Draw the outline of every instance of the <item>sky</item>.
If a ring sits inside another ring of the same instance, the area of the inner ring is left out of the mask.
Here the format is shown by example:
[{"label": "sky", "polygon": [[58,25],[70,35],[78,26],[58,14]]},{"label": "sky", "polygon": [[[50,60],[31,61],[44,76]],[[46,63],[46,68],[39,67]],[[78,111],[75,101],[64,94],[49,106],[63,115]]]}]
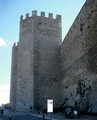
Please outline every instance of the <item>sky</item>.
[{"label": "sky", "polygon": [[86,0],[0,0],[0,56],[1,60],[0,67],[0,104],[9,102],[10,84],[11,68],[11,61],[12,47],[14,43],[19,41],[19,27],[20,17],[21,15],[25,16],[26,13],[30,13],[30,15],[33,10],[37,10],[39,16],[42,10],[43,11],[44,11],[47,17],[48,15],[48,13],[53,13],[54,19],[56,15],[57,14],[62,15],[62,38],[63,40],[71,26],[79,12]]}]

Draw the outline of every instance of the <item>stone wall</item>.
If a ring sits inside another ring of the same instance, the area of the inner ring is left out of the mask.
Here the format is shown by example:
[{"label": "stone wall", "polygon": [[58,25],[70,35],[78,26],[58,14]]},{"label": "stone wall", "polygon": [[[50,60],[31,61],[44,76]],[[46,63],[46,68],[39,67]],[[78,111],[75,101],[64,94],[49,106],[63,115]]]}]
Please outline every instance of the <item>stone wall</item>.
[{"label": "stone wall", "polygon": [[30,111],[34,109],[41,110],[46,109],[47,105],[47,99],[54,99],[54,108],[59,106],[68,98],[66,104],[74,106],[76,104],[80,111],[97,112],[97,60],[96,62],[97,56],[97,25],[96,27],[97,21],[97,0],[87,0],[80,12],[76,18],[64,40],[61,45],[61,16],[57,14],[56,18],[53,18],[53,14],[49,13],[48,17],[45,17],[45,13],[42,11],[40,16],[37,15],[37,11],[33,11],[31,17],[27,13],[25,18],[21,15],[20,28],[20,37],[18,45],[13,47],[12,60],[11,85],[11,104],[14,109],[21,111]]},{"label": "stone wall", "polygon": [[11,83],[10,96],[10,100],[11,108],[14,109],[16,108],[16,100],[17,86],[17,70],[18,56],[18,45],[14,44],[12,50],[12,62],[11,69],[12,67],[11,72]]},{"label": "stone wall", "polygon": [[[34,109],[42,110],[47,108],[47,99],[53,99],[54,101],[54,107],[58,106],[62,103],[60,98],[62,97],[60,92],[58,92],[62,90],[61,89],[60,74],[60,66],[59,51],[59,47],[61,43],[62,39],[61,32],[61,16],[57,14],[55,20],[52,13],[49,13],[48,17],[45,17],[45,13],[43,12],[42,11],[40,16],[37,15],[37,11],[33,11],[31,16],[28,15],[30,14],[26,14],[26,18],[25,19],[22,15],[21,17],[20,24],[20,36],[18,46],[18,53],[17,57],[18,61],[17,66],[17,77],[16,82],[17,80],[16,89],[16,97],[14,98],[16,101],[16,110],[21,111],[30,111]],[[13,83],[14,82],[13,78],[11,78]],[[14,64],[14,61],[12,61],[12,64]],[[13,72],[12,75],[14,76]],[[13,55],[14,56],[15,52]]]},{"label": "stone wall", "polygon": [[59,80],[60,70],[59,52],[59,47],[61,43],[61,16],[57,15],[55,19],[53,18],[53,14],[51,13],[50,12],[48,17],[45,17],[45,13],[43,12],[41,12],[41,16],[37,16],[35,19],[34,28],[35,32],[34,33],[35,38],[34,47],[34,55],[35,53],[34,60],[34,98],[35,104],[34,102],[35,108],[40,109],[42,110],[47,108],[47,99],[53,99],[54,101],[54,107],[58,106],[60,105],[60,101],[61,95],[59,92],[61,88],[60,84],[61,84]]},{"label": "stone wall", "polygon": [[33,78],[34,74],[33,71],[34,67],[33,63],[35,62],[33,62],[34,56],[34,34],[33,36],[34,32],[34,16],[33,18],[28,16],[28,14],[26,14],[26,18],[24,20],[21,15],[20,26],[20,35],[18,47],[18,67],[17,72],[18,70],[17,75],[17,89],[16,106],[16,110],[21,111],[31,111],[30,107],[31,108],[33,108],[34,104],[33,98],[34,94],[33,90],[34,80],[34,76]]},{"label": "stone wall", "polygon": [[97,49],[97,33],[96,35],[97,29],[97,25],[96,27],[97,21],[97,2],[96,0],[90,1],[92,0],[87,0],[80,12],[76,18],[68,33],[63,42],[60,48],[61,56],[61,74],[62,80],[63,96],[69,98],[67,104],[72,105],[73,105],[77,102],[79,104],[78,107],[80,107],[80,110],[83,111],[85,110],[91,112],[97,112],[97,107],[96,103],[97,101],[96,97],[97,91],[96,84],[95,84],[97,81],[97,61],[96,63],[97,55],[96,51]]}]

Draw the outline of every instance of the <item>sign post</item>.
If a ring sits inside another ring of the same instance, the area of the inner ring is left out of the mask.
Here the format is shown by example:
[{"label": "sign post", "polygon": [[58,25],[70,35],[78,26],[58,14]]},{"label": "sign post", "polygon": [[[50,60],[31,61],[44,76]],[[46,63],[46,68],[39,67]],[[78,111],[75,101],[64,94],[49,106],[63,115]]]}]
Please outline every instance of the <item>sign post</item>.
[{"label": "sign post", "polygon": [[50,113],[53,112],[53,100],[52,99],[48,99],[47,102],[47,111],[49,114],[49,120],[50,120],[51,116]]}]

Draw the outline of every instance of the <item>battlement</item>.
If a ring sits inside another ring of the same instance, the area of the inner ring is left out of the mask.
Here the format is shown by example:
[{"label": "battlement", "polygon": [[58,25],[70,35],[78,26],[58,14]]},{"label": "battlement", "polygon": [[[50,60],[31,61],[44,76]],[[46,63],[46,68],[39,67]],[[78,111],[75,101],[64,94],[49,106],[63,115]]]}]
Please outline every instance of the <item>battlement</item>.
[{"label": "battlement", "polygon": [[14,47],[18,46],[18,43],[20,42],[15,42],[13,46]]},{"label": "battlement", "polygon": [[36,10],[32,11],[32,14],[30,16],[28,12],[25,16],[21,15],[20,20],[23,20],[31,17],[38,16],[38,17],[47,18],[52,19],[61,20],[61,15],[57,15],[55,16],[57,17],[53,18],[53,14],[51,13],[48,14],[48,17],[45,16],[45,12],[41,12],[40,15],[40,16],[37,15],[37,11]]}]

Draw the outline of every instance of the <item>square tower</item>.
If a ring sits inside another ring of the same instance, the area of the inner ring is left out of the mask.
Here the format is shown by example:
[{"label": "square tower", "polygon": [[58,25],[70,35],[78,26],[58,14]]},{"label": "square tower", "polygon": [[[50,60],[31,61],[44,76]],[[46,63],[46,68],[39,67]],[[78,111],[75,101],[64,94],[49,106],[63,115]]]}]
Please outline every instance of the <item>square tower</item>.
[{"label": "square tower", "polygon": [[[18,46],[17,68],[16,85],[16,93],[14,107],[13,105],[12,107],[19,111],[30,111],[34,109],[42,110],[46,109],[47,101],[47,99],[53,99],[54,101],[54,107],[56,107],[60,106],[61,102],[60,101],[61,95],[60,91],[61,87],[60,74],[60,66],[59,51],[59,47],[62,41],[62,37],[61,32],[62,34],[61,27],[61,16],[57,14],[55,20],[52,13],[49,13],[48,17],[45,17],[45,13],[43,12],[42,11],[40,16],[37,15],[37,11],[32,11],[32,16],[29,16],[29,14],[26,14],[26,18],[24,19],[22,15],[20,21],[20,34]],[[12,77],[10,81],[14,81],[14,77]],[[12,98],[12,97],[10,99],[12,104],[13,99]],[[11,87],[11,92],[13,91],[13,87]],[[14,65],[15,60],[12,60],[12,61]],[[11,86],[13,86],[13,82],[11,82]]]}]

